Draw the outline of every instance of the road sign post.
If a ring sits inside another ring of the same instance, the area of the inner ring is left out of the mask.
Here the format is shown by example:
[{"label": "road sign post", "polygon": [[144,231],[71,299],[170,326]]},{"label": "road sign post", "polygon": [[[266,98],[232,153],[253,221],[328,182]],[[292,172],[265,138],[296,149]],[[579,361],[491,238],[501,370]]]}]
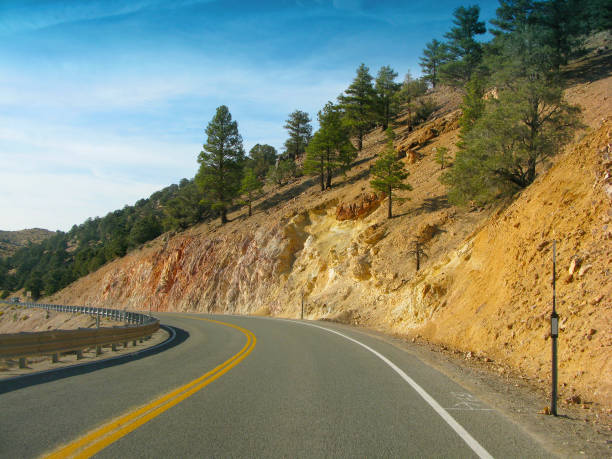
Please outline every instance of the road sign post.
[{"label": "road sign post", "polygon": [[559,316],[556,311],[556,241],[553,241],[553,274],[552,279],[553,295],[551,319],[551,330],[552,352],[552,374],[551,407],[550,411],[552,415],[557,416],[557,387],[558,383],[557,364],[557,341],[559,330]]}]

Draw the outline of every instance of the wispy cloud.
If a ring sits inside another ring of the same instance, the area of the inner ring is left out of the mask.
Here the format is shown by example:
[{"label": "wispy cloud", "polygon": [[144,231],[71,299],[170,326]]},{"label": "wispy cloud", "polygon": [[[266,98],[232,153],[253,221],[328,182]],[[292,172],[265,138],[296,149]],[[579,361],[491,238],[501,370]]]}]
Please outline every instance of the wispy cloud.
[{"label": "wispy cloud", "polygon": [[102,215],[196,172],[196,156],[205,140],[204,129],[218,105],[227,104],[238,123],[248,151],[255,143],[268,143],[280,149],[285,139],[284,120],[295,108],[309,112],[313,120],[326,101],[335,99],[350,82],[358,65],[364,61],[374,74],[381,65],[390,65],[403,75],[408,69],[418,75],[418,57],[426,41],[442,35],[449,26],[453,9],[461,4],[461,0],[441,0],[434,5],[428,0],[403,1],[349,0],[244,1],[236,0],[100,0],[78,1],[40,0],[4,0],[0,2],[0,208],[4,217],[0,230],[34,226],[65,229],[89,216]]},{"label": "wispy cloud", "polygon": [[215,0],[132,0],[128,1],[122,0],[55,1],[23,0],[4,0],[0,17],[0,35],[7,35],[41,29],[64,24],[110,18],[132,14],[145,10],[158,9],[176,9],[195,4],[211,2]]}]

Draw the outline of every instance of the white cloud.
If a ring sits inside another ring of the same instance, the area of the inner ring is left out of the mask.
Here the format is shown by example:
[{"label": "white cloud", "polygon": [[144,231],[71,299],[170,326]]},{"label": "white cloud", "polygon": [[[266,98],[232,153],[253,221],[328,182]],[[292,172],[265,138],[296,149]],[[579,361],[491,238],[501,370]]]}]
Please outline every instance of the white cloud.
[{"label": "white cloud", "polygon": [[126,204],[132,204],[140,198],[149,196],[152,192],[161,189],[164,185],[134,181],[113,180],[111,176],[102,178],[87,174],[50,174],[42,172],[32,173],[20,173],[14,171],[10,174],[4,175],[0,181],[0,206],[3,215],[2,230],[16,230],[35,227],[41,227],[52,230],[60,229],[67,232],[73,224],[81,223],[89,217],[102,216],[109,212],[122,207]]}]

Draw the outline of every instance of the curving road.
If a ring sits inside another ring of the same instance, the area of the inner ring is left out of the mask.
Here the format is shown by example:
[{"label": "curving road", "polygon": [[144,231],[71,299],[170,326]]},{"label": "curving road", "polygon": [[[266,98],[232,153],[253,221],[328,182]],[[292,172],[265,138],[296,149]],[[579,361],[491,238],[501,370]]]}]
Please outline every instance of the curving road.
[{"label": "curving road", "polygon": [[475,398],[463,388],[408,353],[388,343],[352,329],[338,325],[248,317],[175,314],[160,314],[163,323],[177,329],[177,340],[166,349],[138,358],[130,358],[89,368],[11,382],[0,382],[0,458],[34,457],[55,453],[57,458],[72,454],[110,458],[125,457],[263,457],[355,456],[448,457],[544,457],[551,456],[523,430]]}]

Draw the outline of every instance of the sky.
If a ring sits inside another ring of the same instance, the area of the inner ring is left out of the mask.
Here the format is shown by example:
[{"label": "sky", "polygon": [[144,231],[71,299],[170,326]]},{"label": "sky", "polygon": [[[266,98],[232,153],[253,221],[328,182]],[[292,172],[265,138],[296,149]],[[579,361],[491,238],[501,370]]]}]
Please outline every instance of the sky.
[{"label": "sky", "polygon": [[374,77],[381,66],[390,65],[402,77],[409,71],[413,77],[421,75],[418,60],[427,41],[441,38],[452,26],[452,11],[462,5],[480,4],[482,20],[493,18],[498,1],[418,0],[281,0],[277,1],[233,0],[0,0],[0,230],[17,230],[35,227],[66,231],[90,217],[103,216],[184,178],[192,178],[198,170],[197,156],[206,140],[204,130],[219,105],[227,105],[238,124],[247,153],[257,142],[273,145],[280,153],[287,134],[283,127],[288,114],[299,108],[314,118],[326,102],[335,99],[351,82],[360,63],[365,63]]}]

